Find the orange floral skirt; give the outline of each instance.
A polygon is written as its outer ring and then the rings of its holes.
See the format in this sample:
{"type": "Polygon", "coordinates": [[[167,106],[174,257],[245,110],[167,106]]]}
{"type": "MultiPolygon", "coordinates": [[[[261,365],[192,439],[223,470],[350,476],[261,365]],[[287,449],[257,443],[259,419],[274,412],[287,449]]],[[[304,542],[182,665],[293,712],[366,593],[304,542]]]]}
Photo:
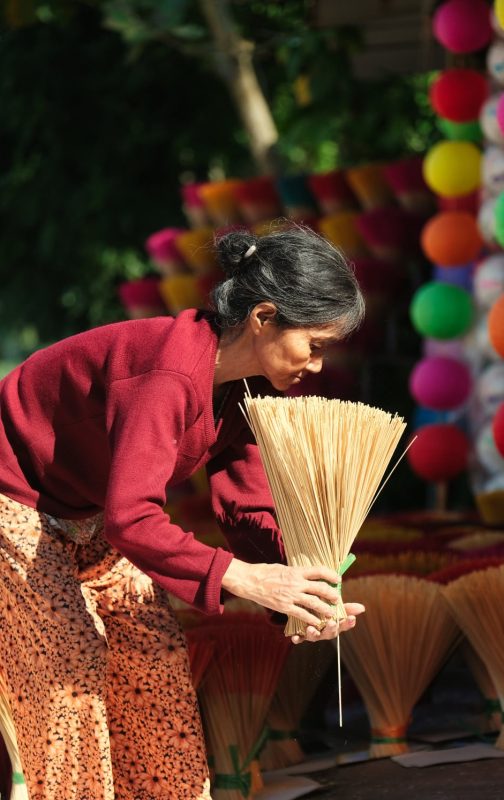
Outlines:
{"type": "Polygon", "coordinates": [[[0,669],[6,685],[19,746],[21,765],[31,800],[209,800],[209,781],[201,723],[196,698],[192,685],[185,639],[164,592],[120,554],[112,550],[101,533],[101,519],[74,522],[55,519],[0,495],[0,669]]]}

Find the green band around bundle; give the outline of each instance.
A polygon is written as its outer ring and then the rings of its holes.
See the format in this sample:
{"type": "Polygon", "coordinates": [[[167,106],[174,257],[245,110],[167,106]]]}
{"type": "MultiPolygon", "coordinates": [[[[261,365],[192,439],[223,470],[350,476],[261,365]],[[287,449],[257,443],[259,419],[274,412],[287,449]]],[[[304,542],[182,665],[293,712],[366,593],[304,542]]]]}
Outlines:
{"type": "Polygon", "coordinates": [[[283,730],[268,728],[268,740],[275,741],[294,740],[299,738],[299,732],[295,730],[283,730]]]}
{"type": "Polygon", "coordinates": [[[269,736],[269,729],[266,725],[241,766],[239,762],[239,753],[237,745],[229,745],[229,751],[234,772],[230,774],[216,773],[214,780],[214,787],[220,789],[234,789],[240,791],[243,797],[246,798],[250,795],[252,780],[251,773],[249,769],[250,764],[256,759],[266,743],[269,736]]]}
{"type": "Polygon", "coordinates": [[[25,781],[23,773],[19,772],[13,772],[12,775],[12,783],[15,785],[24,785],[25,781]]]}
{"type": "Polygon", "coordinates": [[[501,706],[500,701],[496,698],[485,698],[484,709],[486,715],[489,716],[493,715],[494,713],[498,713],[502,714],[504,720],[504,711],[501,711],[501,706]]]}
{"type": "Polygon", "coordinates": [[[250,771],[247,771],[247,764],[240,767],[238,749],[237,745],[230,745],[229,750],[234,771],[232,774],[216,773],[214,780],[214,788],[228,790],[238,790],[245,799],[250,795],[252,780],[250,771]]]}
{"type": "MultiPolygon", "coordinates": [[[[339,573],[341,577],[356,560],[356,556],[352,553],[349,553],[340,566],[339,573]]],[[[337,585],[338,590],[341,595],[341,580],[337,585]]]]}

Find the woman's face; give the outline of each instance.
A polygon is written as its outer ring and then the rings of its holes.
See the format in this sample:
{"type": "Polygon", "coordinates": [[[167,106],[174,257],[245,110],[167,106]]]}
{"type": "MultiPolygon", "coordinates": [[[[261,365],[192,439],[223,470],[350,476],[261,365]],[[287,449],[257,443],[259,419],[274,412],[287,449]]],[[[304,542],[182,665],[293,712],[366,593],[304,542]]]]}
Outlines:
{"type": "Polygon", "coordinates": [[[268,320],[263,326],[263,332],[259,339],[256,354],[260,364],[262,374],[267,378],[276,389],[284,391],[301,381],[306,375],[320,372],[323,365],[323,359],[326,348],[340,338],[337,325],[321,326],[310,328],[281,328],[272,320],[268,320]]]}

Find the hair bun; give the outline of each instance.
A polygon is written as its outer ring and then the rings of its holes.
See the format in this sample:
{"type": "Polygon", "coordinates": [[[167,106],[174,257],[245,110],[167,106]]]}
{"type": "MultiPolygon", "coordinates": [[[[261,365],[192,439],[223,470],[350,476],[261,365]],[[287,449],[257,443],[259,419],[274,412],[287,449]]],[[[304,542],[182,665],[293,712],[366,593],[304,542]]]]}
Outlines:
{"type": "Polygon", "coordinates": [[[240,273],[243,269],[247,268],[250,258],[256,250],[258,241],[257,237],[247,230],[236,230],[228,233],[220,237],[216,242],[216,249],[219,262],[222,269],[227,277],[232,277],[240,273]]]}

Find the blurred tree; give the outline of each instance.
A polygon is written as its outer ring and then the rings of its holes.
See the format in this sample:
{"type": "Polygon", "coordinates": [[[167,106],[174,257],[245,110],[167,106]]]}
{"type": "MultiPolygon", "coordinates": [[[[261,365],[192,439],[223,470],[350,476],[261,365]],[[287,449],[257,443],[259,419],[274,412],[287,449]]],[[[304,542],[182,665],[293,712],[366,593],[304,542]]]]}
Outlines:
{"type": "MultiPolygon", "coordinates": [[[[25,349],[90,326],[123,317],[115,295],[118,281],[148,273],[150,267],[142,246],[149,233],[168,224],[182,224],[178,186],[182,178],[201,180],[228,175],[246,176],[255,170],[243,116],[221,78],[226,65],[204,18],[204,0],[5,0],[3,15],[8,28],[0,38],[0,212],[3,220],[0,244],[0,329],[9,343],[22,330],[25,349]]],[[[251,42],[256,79],[279,133],[277,148],[285,170],[315,170],[420,152],[437,136],[425,93],[428,76],[394,77],[376,83],[353,80],[348,55],[360,45],[358,30],[318,31],[310,29],[307,0],[225,0],[237,41],[251,42]]]]}

